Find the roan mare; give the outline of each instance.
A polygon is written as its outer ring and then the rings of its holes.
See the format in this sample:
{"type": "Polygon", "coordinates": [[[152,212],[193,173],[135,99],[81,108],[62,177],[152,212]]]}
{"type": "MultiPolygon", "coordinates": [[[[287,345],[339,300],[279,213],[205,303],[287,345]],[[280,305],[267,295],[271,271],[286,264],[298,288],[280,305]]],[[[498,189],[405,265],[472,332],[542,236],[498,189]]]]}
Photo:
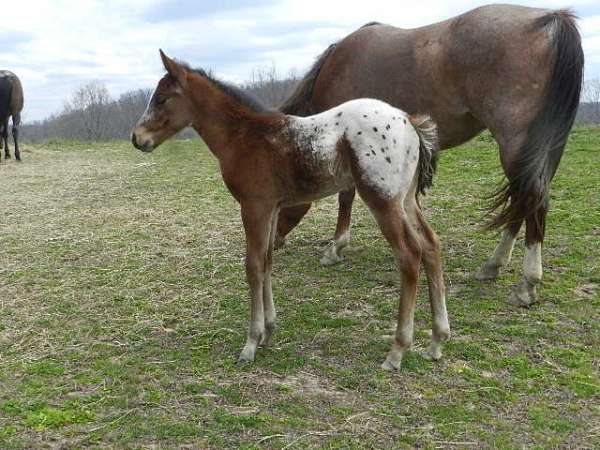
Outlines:
{"type": "Polygon", "coordinates": [[[8,125],[9,119],[12,115],[12,132],[15,148],[15,158],[19,161],[21,160],[18,142],[18,136],[22,110],[24,102],[24,98],[22,86],[17,76],[12,72],[5,70],[0,70],[0,149],[4,143],[5,155],[6,160],[11,157],[8,145],[8,125]]]}
{"type": "MultiPolygon", "coordinates": [[[[368,24],[330,47],[321,55],[293,94],[280,109],[283,113],[304,116],[318,113],[355,98],[377,98],[413,114],[426,110],[438,125],[441,149],[451,148],[467,141],[486,128],[490,130],[499,145],[501,163],[507,178],[507,183],[494,193],[490,211],[500,211],[488,224],[492,227],[505,227],[501,239],[493,254],[475,276],[480,280],[496,279],[501,268],[509,263],[517,233],[525,221],[525,250],[523,280],[514,288],[509,302],[526,307],[536,301],[536,286],[542,279],[541,248],[544,236],[550,184],[558,165],[577,110],[582,82],[583,55],[579,33],[572,13],[564,10],[556,11],[508,5],[489,5],[433,25],[407,30],[376,23],[368,24]]],[[[338,225],[332,243],[321,261],[327,265],[341,260],[341,249],[348,244],[350,218],[354,190],[339,193],[338,225]]],[[[310,207],[310,203],[280,210],[276,247],[283,245],[285,237],[298,223],[310,207]]]]}
{"type": "Polygon", "coordinates": [[[258,346],[268,344],[275,327],[275,313],[271,285],[272,254],[279,209],[311,201],[345,190],[356,188],[376,219],[383,234],[391,246],[402,281],[397,328],[394,342],[383,367],[387,369],[399,369],[403,353],[410,348],[413,337],[413,318],[420,261],[424,263],[429,285],[433,332],[428,354],[433,359],[441,358],[441,346],[450,333],[445,303],[445,295],[439,241],[421,213],[417,198],[432,181],[438,149],[436,126],[427,116],[411,116],[378,100],[364,99],[354,100],[314,116],[302,118],[267,110],[238,89],[219,81],[202,70],[194,70],[167,57],[160,51],[167,74],[160,80],[145,112],[132,132],[132,144],[147,153],[189,124],[196,130],[219,161],[224,183],[241,206],[241,214],[246,236],[246,273],[251,292],[251,317],[246,343],[239,357],[239,363],[253,361],[258,346]]]}

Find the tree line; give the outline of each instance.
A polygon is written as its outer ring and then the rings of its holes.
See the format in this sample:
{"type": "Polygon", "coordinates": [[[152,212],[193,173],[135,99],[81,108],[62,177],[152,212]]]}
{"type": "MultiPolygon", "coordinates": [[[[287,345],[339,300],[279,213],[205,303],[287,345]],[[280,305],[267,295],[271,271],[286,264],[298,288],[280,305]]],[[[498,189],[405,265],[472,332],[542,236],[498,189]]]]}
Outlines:
{"type": "MultiPolygon", "coordinates": [[[[35,142],[53,139],[96,140],[128,139],[132,128],[145,109],[152,93],[152,89],[140,89],[127,92],[113,100],[104,84],[94,81],[79,87],[66,102],[62,111],[43,120],[22,124],[22,135],[27,140],[35,142]]],[[[267,106],[277,108],[294,90],[301,78],[293,71],[282,77],[277,72],[275,65],[267,68],[256,69],[251,73],[249,81],[239,86],[244,90],[251,93],[267,106]]],[[[576,121],[580,124],[600,124],[600,79],[592,79],[584,83],[582,99],[576,121]]],[[[185,137],[191,137],[194,133],[187,129],[181,134],[185,137]]]]}
{"type": "MultiPolygon", "coordinates": [[[[133,127],[144,111],[152,94],[152,89],[142,89],[127,91],[114,100],[104,84],[97,81],[92,81],[76,89],[65,103],[62,111],[43,120],[24,123],[21,127],[23,139],[34,142],[56,139],[68,139],[94,141],[101,140],[128,139],[133,127]]],[[[268,107],[277,108],[293,91],[300,79],[293,70],[283,77],[279,75],[274,66],[253,70],[248,81],[239,87],[250,93],[268,107]]],[[[185,130],[181,136],[188,137],[194,134],[189,130],[185,130]]]]}

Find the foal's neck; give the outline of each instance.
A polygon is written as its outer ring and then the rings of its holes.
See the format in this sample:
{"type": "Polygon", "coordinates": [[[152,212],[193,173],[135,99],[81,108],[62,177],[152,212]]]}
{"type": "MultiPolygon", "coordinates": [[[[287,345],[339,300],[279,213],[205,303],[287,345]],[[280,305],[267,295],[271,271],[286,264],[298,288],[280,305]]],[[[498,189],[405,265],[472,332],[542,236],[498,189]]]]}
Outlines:
{"type": "Polygon", "coordinates": [[[252,132],[257,138],[268,128],[264,125],[273,124],[282,119],[282,114],[275,112],[256,112],[223,90],[212,81],[200,75],[196,75],[191,78],[189,90],[195,114],[192,125],[216,157],[221,160],[239,149],[245,139],[240,139],[246,133],[252,132]]]}

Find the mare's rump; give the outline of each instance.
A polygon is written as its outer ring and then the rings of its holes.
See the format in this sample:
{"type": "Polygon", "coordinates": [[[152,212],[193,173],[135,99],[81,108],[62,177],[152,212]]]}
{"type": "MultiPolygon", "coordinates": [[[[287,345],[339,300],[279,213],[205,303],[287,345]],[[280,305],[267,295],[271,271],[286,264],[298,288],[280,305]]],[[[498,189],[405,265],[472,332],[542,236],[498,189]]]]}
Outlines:
{"type": "Polygon", "coordinates": [[[1,130],[7,117],[10,115],[11,99],[12,84],[10,78],[0,76],[0,130],[1,130]]]}

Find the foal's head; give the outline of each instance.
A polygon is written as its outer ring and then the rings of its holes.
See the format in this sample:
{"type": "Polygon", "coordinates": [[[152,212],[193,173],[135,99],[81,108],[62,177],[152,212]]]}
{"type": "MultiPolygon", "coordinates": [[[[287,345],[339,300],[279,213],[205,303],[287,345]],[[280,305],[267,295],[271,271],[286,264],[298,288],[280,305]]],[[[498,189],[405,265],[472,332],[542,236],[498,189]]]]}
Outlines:
{"type": "Polygon", "coordinates": [[[160,55],[167,73],[159,82],[152,96],[144,113],[134,128],[131,137],[133,145],[138,149],[146,152],[150,152],[164,141],[192,123],[192,105],[186,93],[188,72],[187,68],[168,57],[160,49],[160,55]]]}

